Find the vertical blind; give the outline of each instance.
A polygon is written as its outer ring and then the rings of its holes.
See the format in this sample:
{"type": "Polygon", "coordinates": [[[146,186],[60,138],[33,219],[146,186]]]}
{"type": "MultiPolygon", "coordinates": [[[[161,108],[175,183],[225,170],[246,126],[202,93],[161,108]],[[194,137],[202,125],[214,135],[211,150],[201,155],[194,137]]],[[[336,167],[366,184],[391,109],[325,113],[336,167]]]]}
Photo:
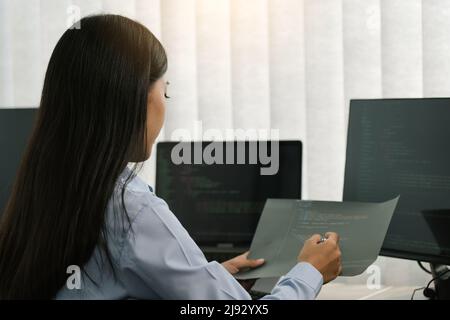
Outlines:
{"type": "MultiPolygon", "coordinates": [[[[304,171],[303,182],[304,198],[334,200],[342,198],[349,99],[358,98],[450,96],[450,1],[443,0],[163,0],[0,0],[0,107],[38,106],[46,66],[54,46],[77,11],[83,16],[95,13],[118,13],[142,22],[160,39],[168,52],[169,68],[166,78],[170,83],[165,126],[159,139],[170,139],[174,130],[181,128],[192,130],[200,120],[204,129],[279,129],[281,139],[301,139],[304,144],[304,171]]],[[[382,274],[386,283],[422,283],[425,279],[413,262],[381,258],[376,262],[383,268],[397,268],[396,277],[389,280],[390,271],[382,274]]],[[[154,157],[144,165],[142,175],[150,184],[154,182],[154,157]]]]}

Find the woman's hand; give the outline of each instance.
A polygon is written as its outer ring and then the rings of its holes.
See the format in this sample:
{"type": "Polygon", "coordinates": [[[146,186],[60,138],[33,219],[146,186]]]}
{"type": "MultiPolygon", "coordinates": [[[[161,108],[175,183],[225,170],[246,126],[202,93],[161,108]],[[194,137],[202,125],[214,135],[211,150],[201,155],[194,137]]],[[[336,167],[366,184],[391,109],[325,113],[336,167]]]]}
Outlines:
{"type": "Polygon", "coordinates": [[[241,269],[248,268],[255,268],[260,266],[264,263],[264,259],[248,259],[249,251],[248,251],[244,253],[231,259],[224,262],[222,264],[231,274],[235,274],[239,272],[241,269]]]}
{"type": "MultiPolygon", "coordinates": [[[[237,273],[241,270],[247,268],[255,268],[260,266],[265,263],[264,259],[248,259],[249,251],[246,252],[222,263],[226,270],[232,274],[232,275],[237,273]]],[[[247,291],[252,288],[257,279],[251,279],[247,280],[237,280],[247,291]]]]}
{"type": "Polygon", "coordinates": [[[324,284],[333,280],[342,273],[341,256],[341,252],[339,246],[339,235],[333,232],[329,232],[325,234],[326,241],[321,241],[321,235],[314,235],[305,242],[303,247],[298,256],[298,262],[307,262],[314,266],[322,275],[324,284]]]}

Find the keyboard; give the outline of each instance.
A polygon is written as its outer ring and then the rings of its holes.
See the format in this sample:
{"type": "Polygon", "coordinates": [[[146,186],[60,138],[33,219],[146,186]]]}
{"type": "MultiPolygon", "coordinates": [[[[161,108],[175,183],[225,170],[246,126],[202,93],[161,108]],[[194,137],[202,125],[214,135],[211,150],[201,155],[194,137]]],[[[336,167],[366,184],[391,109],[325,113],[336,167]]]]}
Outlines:
{"type": "Polygon", "coordinates": [[[249,293],[253,301],[254,300],[258,300],[270,293],[268,293],[259,291],[251,290],[250,289],[249,293]]]}
{"type": "Polygon", "coordinates": [[[205,256],[208,261],[216,261],[220,263],[231,259],[235,257],[240,254],[242,253],[238,252],[220,252],[217,251],[213,252],[204,252],[205,256]]]}

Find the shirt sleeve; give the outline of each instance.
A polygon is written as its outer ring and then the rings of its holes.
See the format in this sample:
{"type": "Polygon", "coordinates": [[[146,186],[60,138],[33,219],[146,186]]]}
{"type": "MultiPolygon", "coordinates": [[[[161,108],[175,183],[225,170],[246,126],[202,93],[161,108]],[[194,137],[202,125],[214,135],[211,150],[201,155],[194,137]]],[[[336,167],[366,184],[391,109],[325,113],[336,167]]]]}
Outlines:
{"type": "Polygon", "coordinates": [[[320,272],[309,263],[301,262],[295,266],[284,276],[280,278],[280,279],[273,289],[270,295],[266,295],[261,299],[266,300],[290,300],[294,299],[299,300],[310,300],[315,299],[318,294],[319,293],[323,283],[323,278],[320,272]]]}
{"type": "MultiPolygon", "coordinates": [[[[124,285],[131,296],[140,299],[151,298],[156,296],[162,299],[235,299],[240,300],[251,299],[250,295],[228,271],[217,261],[208,262],[200,249],[170,210],[165,202],[153,195],[149,195],[145,205],[132,222],[132,228],[125,242],[120,263],[124,285]]],[[[271,293],[262,299],[314,299],[318,293],[322,284],[322,277],[316,269],[307,263],[299,263],[290,272],[280,279],[271,293]]]]}

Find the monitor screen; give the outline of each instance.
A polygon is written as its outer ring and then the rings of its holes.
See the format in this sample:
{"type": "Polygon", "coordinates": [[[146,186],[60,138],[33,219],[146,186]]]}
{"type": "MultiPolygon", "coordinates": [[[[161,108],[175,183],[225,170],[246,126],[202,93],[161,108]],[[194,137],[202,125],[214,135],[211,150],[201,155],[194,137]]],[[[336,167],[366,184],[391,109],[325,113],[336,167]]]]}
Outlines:
{"type": "Polygon", "coordinates": [[[1,152],[0,161],[0,216],[3,212],[11,191],[12,184],[14,181],[22,155],[24,151],[31,132],[35,115],[37,109],[32,108],[28,109],[22,108],[18,109],[0,108],[0,148],[1,152]]]}
{"type": "Polygon", "coordinates": [[[355,201],[384,201],[400,194],[400,200],[384,241],[381,254],[389,256],[440,263],[450,264],[450,107],[450,99],[389,99],[385,100],[352,100],[350,106],[344,191],[344,200],[355,201]]]}
{"type": "Polygon", "coordinates": [[[299,199],[301,195],[301,180],[302,146],[300,141],[278,141],[278,151],[269,143],[262,149],[258,142],[215,142],[223,152],[214,164],[207,161],[194,161],[196,147],[201,152],[205,152],[212,142],[162,142],[157,144],[156,183],[156,194],[167,202],[172,211],[197,243],[215,245],[222,243],[231,243],[235,245],[248,246],[252,239],[261,213],[267,198],[288,198],[299,199]],[[192,162],[184,161],[180,164],[178,160],[173,161],[172,154],[177,145],[182,148],[191,148],[190,157],[192,162]],[[271,166],[278,170],[269,170],[263,174],[263,168],[269,168],[267,157],[253,157],[253,162],[251,155],[262,154],[270,155],[272,162],[271,166]],[[274,165],[277,160],[278,164],[274,165]]]}

